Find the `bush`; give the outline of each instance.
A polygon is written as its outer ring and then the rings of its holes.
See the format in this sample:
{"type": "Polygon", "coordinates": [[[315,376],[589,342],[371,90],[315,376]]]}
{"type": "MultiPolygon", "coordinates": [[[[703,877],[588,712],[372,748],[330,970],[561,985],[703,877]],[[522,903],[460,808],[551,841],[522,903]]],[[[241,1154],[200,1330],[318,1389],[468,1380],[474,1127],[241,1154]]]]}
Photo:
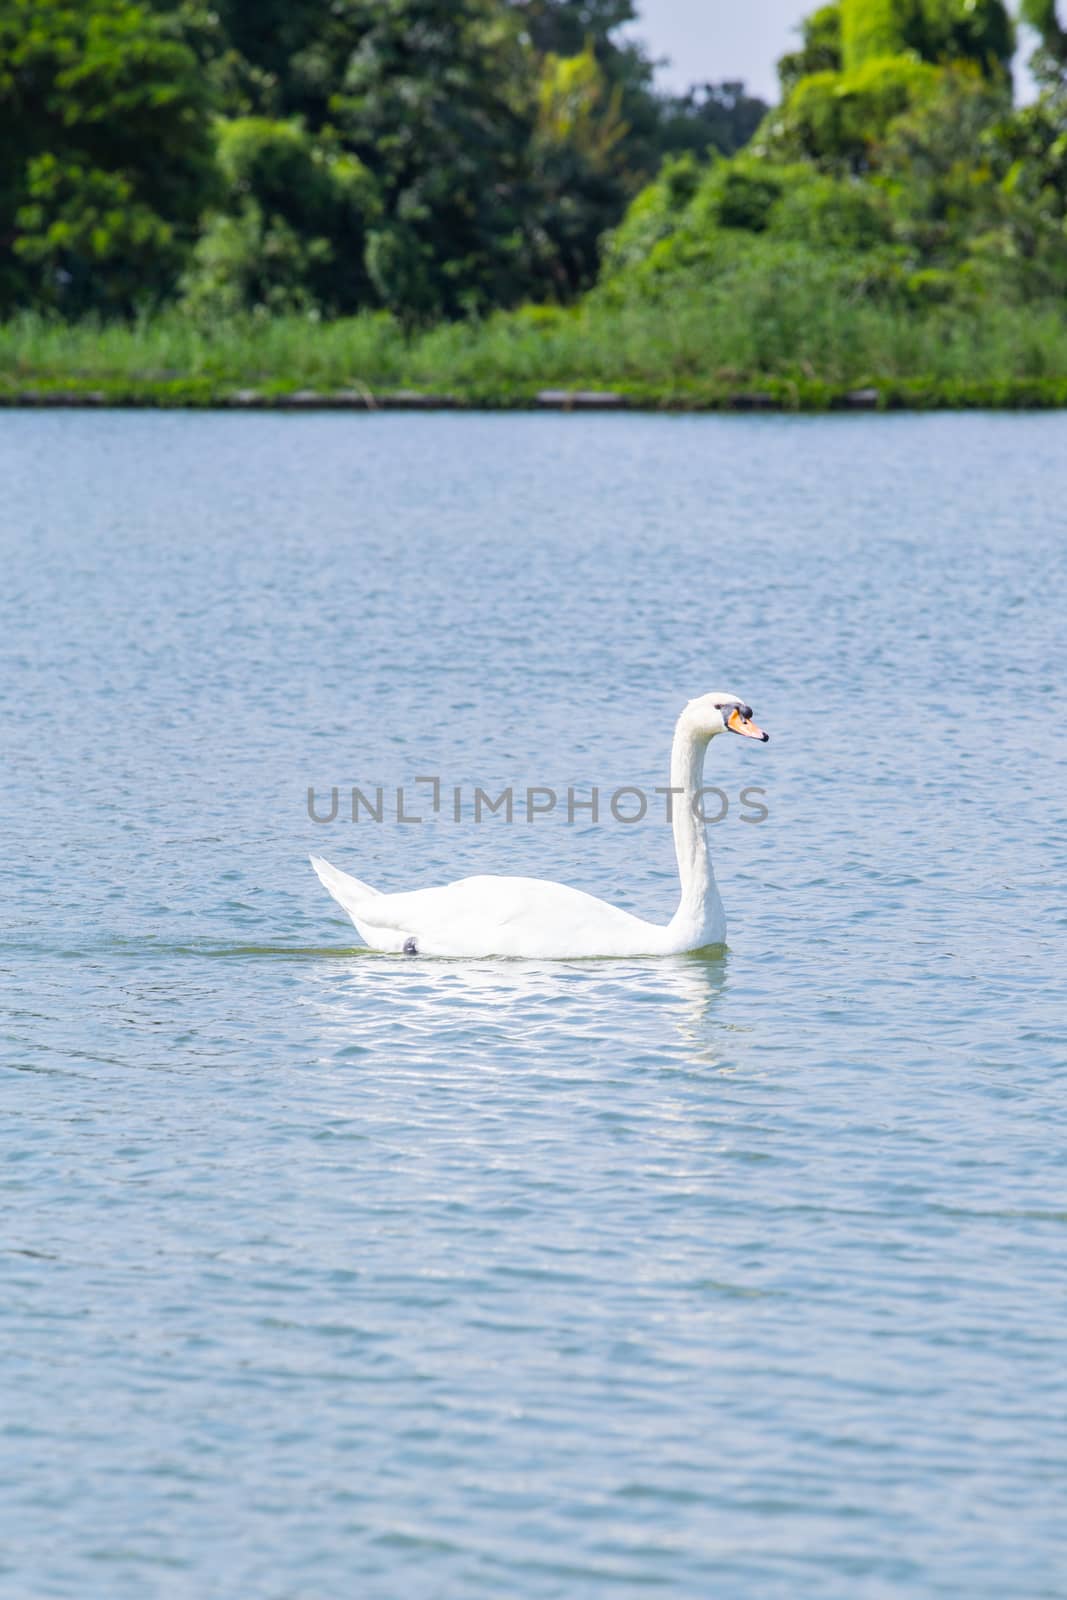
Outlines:
{"type": "Polygon", "coordinates": [[[885,198],[870,186],[857,180],[812,176],[806,182],[788,187],[772,213],[772,232],[778,237],[836,250],[864,252],[888,243],[892,236],[891,220],[885,198]]]}
{"type": "Polygon", "coordinates": [[[753,163],[734,162],[721,164],[712,170],[707,183],[703,186],[695,209],[697,213],[720,227],[742,229],[759,234],[767,228],[772,210],[782,194],[784,176],[772,166],[753,163]]]}
{"type": "Polygon", "coordinates": [[[664,162],[656,180],[643,188],[632,202],[619,226],[605,237],[603,250],[603,278],[608,279],[646,260],[658,242],[673,235],[708,171],[689,154],[664,162]]]}
{"type": "Polygon", "coordinates": [[[185,302],[192,309],[216,315],[261,308],[277,311],[314,309],[329,314],[346,313],[376,302],[366,261],[369,225],[376,213],[376,194],[368,172],[355,158],[339,151],[327,138],[313,139],[298,122],[242,117],[218,124],[218,164],[227,189],[227,206],[210,220],[196,248],[193,264],[185,280],[185,302]]]}

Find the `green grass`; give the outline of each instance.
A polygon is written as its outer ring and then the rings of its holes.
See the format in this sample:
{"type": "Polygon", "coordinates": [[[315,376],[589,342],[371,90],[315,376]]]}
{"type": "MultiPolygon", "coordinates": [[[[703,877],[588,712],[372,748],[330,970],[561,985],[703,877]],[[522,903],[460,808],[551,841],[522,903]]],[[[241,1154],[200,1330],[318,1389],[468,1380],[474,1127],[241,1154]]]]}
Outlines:
{"type": "Polygon", "coordinates": [[[348,390],[379,397],[401,389],[452,397],[462,405],[530,404],[540,389],[580,389],[620,391],[638,405],[692,407],[728,405],[739,395],[759,393],[781,405],[814,410],[833,404],[850,389],[876,387],[884,405],[1067,405],[1067,315],[1057,306],[988,305],[968,312],[947,305],[910,312],[834,294],[802,274],[778,280],[739,274],[713,284],[615,304],[597,295],[572,310],[530,308],[477,323],[444,325],[409,338],[391,318],[375,314],[324,324],[297,317],[241,320],[209,328],[173,311],[133,325],[66,324],[28,313],[0,326],[0,399],[93,394],[115,404],[196,405],[223,403],[238,390],[255,390],[269,401],[306,389],[326,395],[348,390]]]}

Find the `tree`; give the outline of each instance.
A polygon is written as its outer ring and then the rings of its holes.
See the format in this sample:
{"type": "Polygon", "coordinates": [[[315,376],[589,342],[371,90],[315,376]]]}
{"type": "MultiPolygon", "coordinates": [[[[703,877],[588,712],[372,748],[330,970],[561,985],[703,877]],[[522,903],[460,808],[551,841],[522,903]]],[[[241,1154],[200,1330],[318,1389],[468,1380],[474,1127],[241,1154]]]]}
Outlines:
{"type": "Polygon", "coordinates": [[[526,159],[535,113],[513,22],[493,0],[393,0],[387,8],[373,0],[352,0],[359,13],[359,45],[349,63],[342,91],[330,104],[345,141],[375,175],[382,204],[381,218],[368,239],[367,267],[383,302],[409,318],[449,317],[511,303],[529,288],[528,182],[526,159]]]}
{"type": "Polygon", "coordinates": [[[612,37],[618,29],[635,20],[638,12],[632,0],[511,0],[512,7],[535,50],[543,55],[574,56],[590,45],[599,58],[614,52],[628,54],[634,46],[617,44],[612,37]]]}
{"type": "Polygon", "coordinates": [[[1048,85],[1057,83],[1067,77],[1067,28],[1059,20],[1055,0],[1022,0],[1021,9],[1022,20],[1029,24],[1040,36],[1040,46],[1033,59],[1032,66],[1038,79],[1048,85]]]}
{"type": "Polygon", "coordinates": [[[164,21],[126,0],[0,0],[0,130],[6,154],[0,188],[0,234],[6,242],[0,295],[7,305],[42,301],[74,314],[90,310],[130,312],[136,304],[161,299],[171,292],[194,239],[198,216],[212,191],[214,172],[206,96],[193,54],[169,33],[164,21]]]}
{"type": "Polygon", "coordinates": [[[802,78],[824,72],[839,72],[843,69],[841,4],[833,3],[824,5],[801,22],[802,48],[779,57],[777,68],[783,95],[788,95],[802,78]]]}
{"type": "Polygon", "coordinates": [[[827,172],[867,173],[874,165],[887,129],[893,120],[933,92],[939,75],[936,68],[908,54],[874,57],[849,73],[819,72],[800,79],[780,110],[770,113],[756,147],[775,159],[811,161],[827,172]]]}
{"type": "Polygon", "coordinates": [[[545,279],[540,291],[565,299],[594,282],[598,266],[601,235],[620,217],[628,193],[619,156],[629,131],[621,110],[621,87],[612,87],[591,48],[567,58],[549,54],[542,63],[536,126],[530,148],[533,198],[530,231],[538,275],[545,279]]]}
{"type": "Polygon", "coordinates": [[[673,155],[689,152],[705,158],[712,150],[728,156],[748,145],[769,109],[764,101],[747,93],[742,82],[732,80],[719,83],[694,84],[684,95],[664,97],[661,102],[661,129],[658,142],[662,154],[673,155]]]}
{"type": "MultiPolygon", "coordinates": [[[[313,132],[330,121],[330,101],[341,85],[350,55],[359,47],[368,8],[357,0],[218,0],[217,16],[225,38],[238,59],[253,70],[244,82],[252,109],[276,117],[300,116],[313,132]]],[[[377,10],[389,9],[379,2],[377,10]]]]}
{"type": "Polygon", "coordinates": [[[1001,184],[1008,234],[1006,254],[1020,269],[1024,289],[1062,296],[1067,288],[1067,79],[1053,80],[1035,102],[1019,108],[998,122],[989,135],[989,142],[1006,167],[1001,184]]]}
{"type": "Polygon", "coordinates": [[[677,97],[657,94],[649,55],[623,31],[635,18],[635,0],[0,0],[0,128],[6,159],[0,166],[0,306],[41,303],[70,314],[125,314],[183,292],[186,303],[221,312],[253,307],[314,309],[328,316],[383,303],[409,322],[477,314],[527,298],[569,299],[595,281],[602,239],[666,155],[734,151],[747,141],[764,108],[738,84],[702,84],[677,97]]]}
{"type": "Polygon", "coordinates": [[[924,0],[922,25],[916,46],[927,59],[940,64],[973,63],[988,80],[1004,82],[1015,47],[1015,31],[1013,21],[1003,0],[924,0]]]}
{"type": "MultiPolygon", "coordinates": [[[[711,147],[727,152],[741,147],[752,135],[766,110],[764,103],[745,95],[742,84],[698,84],[682,95],[660,94],[654,88],[654,63],[640,43],[619,31],[639,18],[634,0],[509,0],[533,49],[547,57],[572,58],[591,51],[610,90],[617,92],[619,112],[626,125],[626,136],[619,142],[614,163],[622,197],[630,196],[653,174],[663,158],[689,150],[702,155],[711,147]]],[[[619,209],[611,221],[619,220],[619,209]]]]}
{"type": "Polygon", "coordinates": [[[780,63],[785,91],[782,106],[768,117],[760,136],[760,146],[768,155],[817,161],[825,170],[863,172],[876,165],[889,124],[933,96],[944,72],[965,65],[1001,89],[1009,83],[1008,68],[1014,48],[1014,29],[1003,0],[840,0],[839,5],[821,8],[803,26],[804,48],[780,63]],[[825,58],[841,63],[803,72],[825,58]]]}
{"type": "Polygon", "coordinates": [[[841,0],[842,68],[849,74],[872,60],[911,52],[934,65],[970,59],[988,76],[1002,75],[1014,50],[1014,28],[1003,0],[841,0]]]}

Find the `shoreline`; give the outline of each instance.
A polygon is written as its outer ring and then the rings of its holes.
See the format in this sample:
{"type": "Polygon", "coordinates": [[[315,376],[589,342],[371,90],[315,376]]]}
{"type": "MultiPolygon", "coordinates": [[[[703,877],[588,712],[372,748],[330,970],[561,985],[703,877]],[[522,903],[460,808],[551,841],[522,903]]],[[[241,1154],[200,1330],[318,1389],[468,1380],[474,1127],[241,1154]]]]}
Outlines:
{"type": "Polygon", "coordinates": [[[0,388],[0,409],[190,409],[230,411],[344,412],[478,410],[545,412],[802,413],[954,410],[1067,410],[1067,379],[1007,380],[996,382],[890,382],[860,387],[840,388],[808,380],[799,383],[779,380],[751,390],[679,389],[649,385],[626,390],[567,387],[516,390],[478,387],[461,393],[401,389],[376,392],[367,387],[335,390],[275,386],[239,387],[196,378],[185,380],[124,380],[106,385],[70,383],[0,388]]]}

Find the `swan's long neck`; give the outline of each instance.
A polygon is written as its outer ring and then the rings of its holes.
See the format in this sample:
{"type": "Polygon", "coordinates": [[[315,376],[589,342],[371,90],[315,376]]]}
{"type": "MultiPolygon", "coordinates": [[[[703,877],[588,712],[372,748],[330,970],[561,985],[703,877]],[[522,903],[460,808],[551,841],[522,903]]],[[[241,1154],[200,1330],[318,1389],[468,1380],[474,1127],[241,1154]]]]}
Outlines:
{"type": "Polygon", "coordinates": [[[725,919],[711,864],[702,812],[701,790],[708,739],[694,730],[684,712],[675,729],[671,758],[672,820],[681,889],[681,902],[671,926],[697,941],[709,944],[723,942],[725,935],[725,919]]]}

